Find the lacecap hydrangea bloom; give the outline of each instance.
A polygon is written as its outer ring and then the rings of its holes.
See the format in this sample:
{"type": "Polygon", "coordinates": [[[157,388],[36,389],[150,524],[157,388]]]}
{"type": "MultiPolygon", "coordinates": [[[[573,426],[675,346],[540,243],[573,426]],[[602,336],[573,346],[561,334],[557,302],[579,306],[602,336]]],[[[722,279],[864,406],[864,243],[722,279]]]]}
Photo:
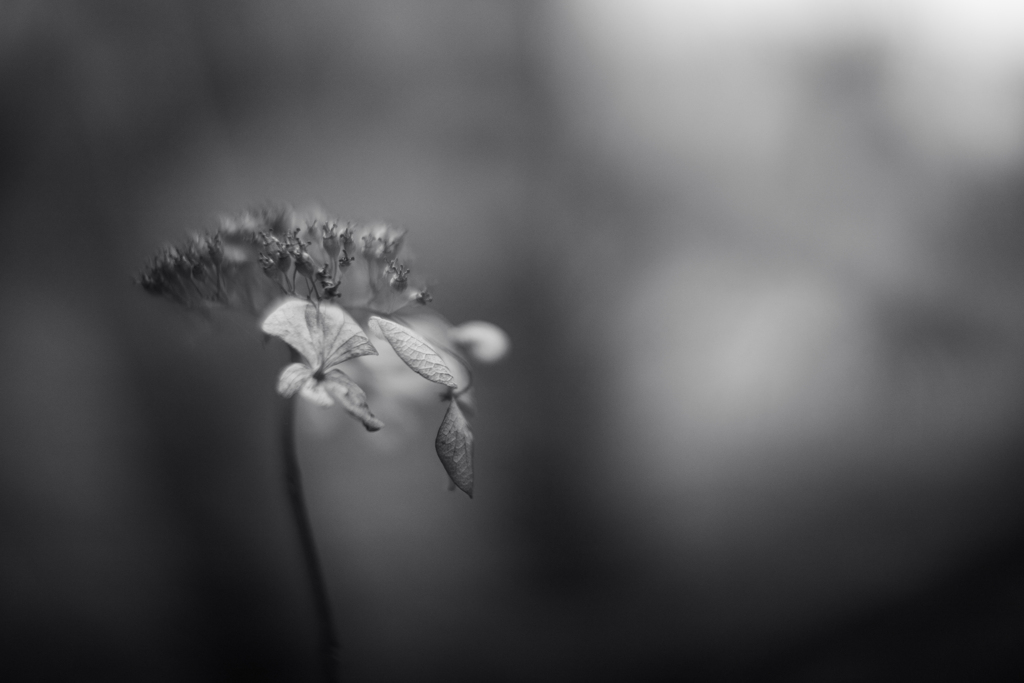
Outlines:
{"type": "Polygon", "coordinates": [[[378,354],[366,331],[387,343],[410,370],[437,385],[442,398],[450,403],[435,440],[436,451],[453,484],[471,496],[473,491],[473,437],[465,413],[471,404],[472,369],[470,361],[495,362],[507,353],[510,344],[504,332],[490,323],[472,322],[456,327],[430,308],[431,295],[413,274],[405,246],[405,231],[385,223],[357,224],[339,221],[318,210],[301,211],[273,206],[222,219],[216,230],[191,236],[184,244],[163,249],[139,276],[138,283],[147,291],[193,309],[231,308],[245,311],[259,319],[262,331],[285,342],[292,349],[292,362],[281,371],[276,390],[285,397],[298,396],[324,408],[337,403],[372,432],[385,427],[368,406],[366,393],[344,370],[345,361],[378,354]],[[449,363],[460,364],[461,387],[449,363]]]}

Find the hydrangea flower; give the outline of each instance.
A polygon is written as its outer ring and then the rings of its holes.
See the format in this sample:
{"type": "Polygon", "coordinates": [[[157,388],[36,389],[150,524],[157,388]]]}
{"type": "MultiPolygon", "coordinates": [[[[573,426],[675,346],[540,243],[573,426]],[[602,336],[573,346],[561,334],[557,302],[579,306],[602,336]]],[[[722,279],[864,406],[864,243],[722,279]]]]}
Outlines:
{"type": "MultiPolygon", "coordinates": [[[[473,375],[466,355],[488,363],[507,353],[508,339],[498,328],[479,323],[456,329],[440,315],[410,316],[408,309],[422,309],[433,299],[424,286],[418,286],[404,249],[406,233],[382,222],[362,226],[336,221],[320,211],[298,212],[288,208],[266,208],[223,219],[212,233],[194,235],[182,245],[165,247],[139,275],[138,284],[146,291],[194,310],[211,311],[220,308],[243,310],[259,318],[262,332],[282,340],[291,348],[292,361],[279,373],[276,391],[288,399],[298,396],[324,408],[338,403],[370,431],[380,430],[384,425],[370,410],[365,392],[340,366],[352,359],[365,382],[375,378],[358,360],[379,354],[359,323],[363,321],[393,349],[398,359],[414,372],[441,388],[441,397],[450,403],[435,438],[435,450],[453,486],[473,496],[473,436],[462,408],[468,407],[473,375]],[[464,366],[465,386],[460,386],[447,361],[464,366]]],[[[295,446],[293,405],[288,404],[283,417],[284,476],[320,622],[320,656],[326,680],[337,680],[337,642],[327,590],[305,504],[295,446]]],[[[402,384],[387,378],[388,385],[402,384]]]]}
{"type": "Polygon", "coordinates": [[[340,367],[346,360],[378,354],[358,321],[386,341],[410,370],[440,386],[449,406],[435,441],[435,450],[455,486],[473,496],[473,437],[462,409],[471,406],[472,371],[467,357],[483,363],[495,362],[508,352],[508,335],[489,323],[475,322],[456,327],[439,315],[421,316],[413,314],[433,301],[429,291],[415,278],[406,249],[406,232],[382,221],[361,225],[335,220],[322,211],[269,207],[221,219],[219,226],[209,234],[194,235],[185,244],[162,249],[137,280],[146,291],[193,309],[235,308],[260,317],[262,331],[287,343],[293,351],[293,362],[283,369],[277,382],[277,392],[286,397],[298,396],[324,408],[338,403],[372,432],[384,425],[370,410],[364,390],[340,367]],[[466,386],[459,386],[445,359],[465,366],[466,386]]]}

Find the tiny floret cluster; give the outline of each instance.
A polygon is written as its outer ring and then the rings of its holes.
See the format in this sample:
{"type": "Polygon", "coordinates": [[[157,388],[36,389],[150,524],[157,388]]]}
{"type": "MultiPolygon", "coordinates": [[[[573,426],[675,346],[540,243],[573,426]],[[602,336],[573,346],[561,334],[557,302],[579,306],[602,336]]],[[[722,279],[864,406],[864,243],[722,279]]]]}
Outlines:
{"type": "Polygon", "coordinates": [[[300,212],[287,207],[269,207],[226,218],[211,233],[193,235],[181,245],[164,247],[137,278],[142,289],[191,309],[210,310],[228,308],[246,311],[258,317],[262,331],[285,342],[291,348],[293,361],[281,371],[276,389],[283,397],[299,396],[321,407],[339,405],[372,432],[385,426],[371,411],[365,391],[341,368],[347,360],[379,354],[364,328],[388,345],[410,370],[436,385],[449,405],[435,440],[435,449],[454,486],[473,496],[473,437],[464,413],[472,383],[470,359],[492,363],[508,353],[508,338],[498,327],[478,321],[455,327],[427,306],[433,297],[415,278],[405,248],[406,232],[386,223],[357,224],[339,221],[317,210],[300,212]],[[460,365],[464,386],[460,386],[449,363],[460,365]]]}
{"type": "Polygon", "coordinates": [[[182,245],[164,247],[139,276],[139,284],[148,291],[191,308],[235,307],[259,315],[271,300],[286,295],[321,301],[343,302],[373,310],[394,311],[410,303],[427,304],[433,299],[424,286],[415,286],[409,261],[404,253],[405,231],[383,222],[364,224],[340,222],[317,210],[297,211],[284,206],[253,210],[237,216],[222,218],[218,227],[210,233],[194,235],[182,245]]]}

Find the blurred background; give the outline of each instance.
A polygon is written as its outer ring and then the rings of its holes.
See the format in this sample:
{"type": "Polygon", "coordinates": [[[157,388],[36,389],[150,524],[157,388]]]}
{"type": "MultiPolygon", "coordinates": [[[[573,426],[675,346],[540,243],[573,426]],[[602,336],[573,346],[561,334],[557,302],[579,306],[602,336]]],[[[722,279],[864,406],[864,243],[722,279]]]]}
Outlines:
{"type": "Polygon", "coordinates": [[[245,2],[4,2],[0,6],[0,407],[0,674],[7,680],[314,680],[316,626],[280,477],[275,377],[287,355],[239,314],[200,319],[144,294],[131,280],[157,247],[266,200],[320,206],[347,220],[389,219],[405,226],[438,308],[452,320],[488,319],[510,333],[514,350],[503,364],[479,368],[475,500],[447,491],[432,443],[444,406],[371,396],[388,428],[371,436],[344,415],[301,407],[297,420],[307,498],[343,643],[345,681],[743,680],[989,680],[1024,667],[1024,230],[1024,10],[1007,1],[660,0],[245,2]]]}

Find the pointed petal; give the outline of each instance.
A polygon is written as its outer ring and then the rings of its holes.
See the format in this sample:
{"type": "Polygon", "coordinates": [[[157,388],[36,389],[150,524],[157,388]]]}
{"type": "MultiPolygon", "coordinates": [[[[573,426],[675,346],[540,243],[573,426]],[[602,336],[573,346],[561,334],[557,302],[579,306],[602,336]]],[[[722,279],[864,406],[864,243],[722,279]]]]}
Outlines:
{"type": "Polygon", "coordinates": [[[365,392],[349,377],[342,371],[335,369],[329,372],[322,384],[326,389],[342,406],[348,412],[362,421],[367,431],[377,431],[383,427],[383,423],[372,414],[367,403],[365,392]]]}
{"type": "Polygon", "coordinates": [[[319,406],[324,407],[328,407],[334,404],[334,400],[329,392],[328,392],[324,382],[318,382],[311,377],[300,390],[301,396],[319,406]]]}
{"type": "Polygon", "coordinates": [[[279,377],[277,388],[278,393],[285,397],[291,397],[304,386],[311,377],[312,373],[307,365],[300,363],[293,363],[284,368],[279,377]]]}
{"type": "Polygon", "coordinates": [[[473,472],[472,468],[473,450],[473,437],[468,424],[457,403],[453,399],[439,429],[435,442],[436,451],[445,469],[455,484],[472,498],[473,492],[473,472]]]}
{"type": "Polygon", "coordinates": [[[405,364],[418,374],[431,381],[453,388],[458,388],[454,378],[445,362],[429,344],[416,332],[398,323],[375,316],[371,316],[368,327],[378,332],[385,338],[405,364]]]}
{"type": "Polygon", "coordinates": [[[352,317],[340,307],[329,303],[321,303],[316,317],[323,350],[322,368],[328,370],[349,359],[365,355],[378,355],[375,348],[352,317]]]}
{"type": "Polygon", "coordinates": [[[260,328],[267,334],[280,338],[301,354],[310,367],[319,367],[320,355],[319,351],[320,347],[312,337],[307,320],[307,309],[316,309],[313,305],[307,301],[296,298],[287,298],[272,310],[264,319],[260,328]]]}

